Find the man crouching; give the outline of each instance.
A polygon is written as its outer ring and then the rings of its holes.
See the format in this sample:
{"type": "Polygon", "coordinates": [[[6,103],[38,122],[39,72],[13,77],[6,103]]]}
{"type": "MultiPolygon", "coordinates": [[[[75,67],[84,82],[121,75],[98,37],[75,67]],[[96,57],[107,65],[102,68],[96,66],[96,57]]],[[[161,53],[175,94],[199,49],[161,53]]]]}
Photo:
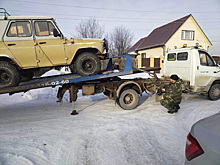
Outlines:
{"type": "Polygon", "coordinates": [[[178,112],[178,111],[180,108],[179,104],[181,103],[182,97],[182,85],[181,87],[182,81],[177,75],[174,74],[170,76],[170,83],[165,89],[165,94],[163,95],[163,99],[160,101],[161,105],[168,109],[168,113],[172,114],[178,112]]]}

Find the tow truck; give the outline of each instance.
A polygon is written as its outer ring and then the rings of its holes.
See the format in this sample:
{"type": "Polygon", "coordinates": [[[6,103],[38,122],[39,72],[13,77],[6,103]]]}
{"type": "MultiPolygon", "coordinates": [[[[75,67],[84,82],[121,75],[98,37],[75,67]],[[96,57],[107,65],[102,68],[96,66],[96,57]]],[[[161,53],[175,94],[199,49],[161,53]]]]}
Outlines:
{"type": "MultiPolygon", "coordinates": [[[[200,52],[200,57],[196,58],[198,63],[197,70],[203,67],[202,58],[205,52],[199,49],[195,48],[181,48],[167,52],[164,62],[164,76],[160,78],[153,72],[161,69],[156,67],[145,68],[143,69],[132,66],[131,59],[129,55],[117,57],[117,62],[119,58],[122,61],[123,67],[115,67],[115,61],[116,61],[114,57],[109,59],[106,69],[99,74],[95,74],[88,76],[83,77],[79,75],[75,74],[56,75],[47,77],[35,78],[28,82],[22,83],[18,86],[14,87],[9,87],[0,89],[0,94],[7,93],[10,95],[19,92],[25,92],[29,90],[39,88],[60,86],[57,95],[57,102],[61,102],[64,94],[68,89],[70,94],[69,96],[74,110],[74,103],[77,99],[77,94],[80,89],[83,95],[94,95],[100,93],[105,94],[109,99],[113,99],[121,108],[127,110],[131,110],[137,107],[139,102],[139,95],[142,96],[142,93],[145,92],[152,94],[156,94],[155,100],[158,101],[161,99],[161,91],[164,91],[165,86],[169,84],[169,76],[172,74],[178,74],[183,81],[182,88],[183,86],[183,92],[192,92],[199,93],[203,94],[204,90],[200,91],[195,91],[195,89],[201,89],[193,87],[191,81],[186,81],[183,73],[187,71],[186,66],[193,66],[188,64],[191,60],[193,52],[200,52]],[[145,72],[149,74],[149,78],[145,78],[123,79],[119,77],[132,74],[139,73],[141,72],[145,72]],[[174,56],[178,56],[174,58],[176,60],[168,60],[174,56]],[[185,70],[181,68],[185,66],[185,70]],[[200,66],[198,61],[200,61],[200,66]],[[181,53],[186,52],[188,53],[181,53]]],[[[211,76],[210,80],[215,80],[214,82],[210,83],[212,87],[208,89],[210,86],[206,85],[207,89],[206,93],[211,100],[217,100],[220,98],[219,87],[219,80],[217,75],[219,74],[219,66],[215,65],[212,67],[214,76],[210,74],[205,74],[211,76]]],[[[196,76],[197,79],[203,76],[204,72],[199,72],[202,74],[196,76]]],[[[186,74],[190,76],[195,78],[195,75],[187,72],[186,74]]]]}
{"type": "Polygon", "coordinates": [[[119,68],[115,69],[114,61],[115,59],[114,57],[109,59],[106,69],[101,72],[102,73],[83,77],[79,75],[75,74],[69,74],[59,75],[37,78],[35,78],[26,83],[22,83],[18,86],[13,87],[9,87],[0,89],[0,94],[8,93],[10,95],[20,92],[25,92],[29,90],[40,88],[60,86],[57,95],[57,102],[61,102],[64,94],[68,89],[70,94],[69,96],[74,110],[74,103],[77,99],[77,92],[81,89],[83,95],[94,95],[99,93],[103,93],[108,96],[109,99],[113,99],[120,107],[126,110],[131,110],[138,106],[139,100],[139,95],[142,96],[143,91],[150,92],[153,94],[157,93],[157,89],[169,82],[168,80],[159,78],[157,76],[153,71],[161,69],[156,67],[142,69],[138,68],[132,66],[131,59],[129,55],[124,56],[116,57],[119,58],[124,62],[123,68],[119,68]],[[119,76],[129,75],[132,74],[139,73],[142,72],[147,72],[150,76],[150,78],[121,79],[119,76]]]}

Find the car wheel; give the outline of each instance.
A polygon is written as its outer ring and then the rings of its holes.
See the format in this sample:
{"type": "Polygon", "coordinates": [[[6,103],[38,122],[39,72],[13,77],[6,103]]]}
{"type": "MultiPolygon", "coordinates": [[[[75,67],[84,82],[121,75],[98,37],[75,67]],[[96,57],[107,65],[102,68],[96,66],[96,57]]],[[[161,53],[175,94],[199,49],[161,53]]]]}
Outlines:
{"type": "Polygon", "coordinates": [[[83,53],[77,57],[75,65],[76,67],[76,72],[80,75],[84,76],[88,76],[96,73],[99,73],[101,69],[101,65],[100,60],[97,56],[97,55],[91,52],[85,52],[83,53]]]}
{"type": "Polygon", "coordinates": [[[214,84],[214,86],[213,84],[209,90],[208,95],[208,96],[210,100],[218,100],[220,97],[220,84],[214,84]]]}
{"type": "Polygon", "coordinates": [[[6,61],[0,61],[0,88],[2,88],[16,86],[20,83],[21,77],[18,69],[12,64],[6,61]]]}
{"type": "Polygon", "coordinates": [[[139,102],[139,96],[137,92],[133,89],[125,89],[121,94],[117,102],[119,105],[120,106],[124,109],[127,110],[131,110],[135,108],[137,106],[139,102]]]}

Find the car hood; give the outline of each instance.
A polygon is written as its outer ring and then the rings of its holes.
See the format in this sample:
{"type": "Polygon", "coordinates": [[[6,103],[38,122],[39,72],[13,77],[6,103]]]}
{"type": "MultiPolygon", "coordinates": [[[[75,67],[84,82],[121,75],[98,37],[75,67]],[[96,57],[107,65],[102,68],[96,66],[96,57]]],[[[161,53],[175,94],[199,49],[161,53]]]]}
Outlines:
{"type": "Polygon", "coordinates": [[[79,43],[97,43],[95,42],[103,43],[103,40],[101,39],[85,38],[81,39],[75,38],[71,40],[74,40],[74,42],[79,43]]]}

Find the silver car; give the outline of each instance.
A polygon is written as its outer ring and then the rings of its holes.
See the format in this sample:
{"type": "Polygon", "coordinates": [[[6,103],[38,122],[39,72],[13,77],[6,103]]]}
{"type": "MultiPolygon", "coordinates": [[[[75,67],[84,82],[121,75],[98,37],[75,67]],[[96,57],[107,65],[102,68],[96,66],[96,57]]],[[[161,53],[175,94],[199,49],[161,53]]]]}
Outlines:
{"type": "Polygon", "coordinates": [[[187,137],[186,148],[185,152],[186,156],[185,165],[220,165],[220,113],[214,115],[201,120],[195,123],[192,127],[190,132],[187,137]]]}

